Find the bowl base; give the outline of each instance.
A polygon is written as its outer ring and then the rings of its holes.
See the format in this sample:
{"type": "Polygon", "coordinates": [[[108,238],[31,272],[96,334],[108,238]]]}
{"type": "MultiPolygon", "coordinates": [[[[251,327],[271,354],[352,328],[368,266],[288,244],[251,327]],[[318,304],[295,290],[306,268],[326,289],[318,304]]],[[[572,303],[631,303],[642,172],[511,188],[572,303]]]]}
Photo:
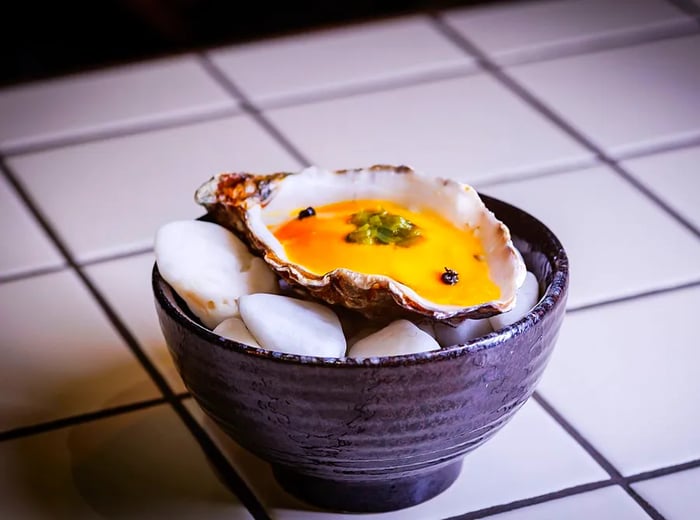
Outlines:
{"type": "Polygon", "coordinates": [[[287,492],[312,505],[325,509],[348,512],[385,512],[404,508],[418,504],[436,496],[448,488],[457,479],[464,459],[460,458],[435,470],[408,477],[360,481],[354,480],[329,480],[300,473],[288,467],[272,465],[276,480],[287,492]]]}

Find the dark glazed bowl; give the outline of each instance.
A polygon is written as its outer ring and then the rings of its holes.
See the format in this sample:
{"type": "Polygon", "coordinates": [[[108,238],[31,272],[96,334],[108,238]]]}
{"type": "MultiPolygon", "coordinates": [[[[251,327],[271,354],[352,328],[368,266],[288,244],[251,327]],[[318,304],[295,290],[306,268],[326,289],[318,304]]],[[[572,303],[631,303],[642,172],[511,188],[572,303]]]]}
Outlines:
{"type": "Polygon", "coordinates": [[[511,230],[515,244],[540,283],[542,299],[524,318],[511,326],[468,343],[428,353],[360,360],[307,357],[260,350],[221,337],[195,323],[154,266],[153,286],[158,316],[169,349],[186,386],[200,406],[234,441],[270,463],[278,482],[290,493],[310,503],[328,509],[361,512],[390,511],[423,502],[444,490],[458,477],[464,455],[492,437],[532,395],[552,352],[564,316],[569,274],[565,250],[550,230],[532,216],[499,200],[482,196],[485,203],[511,230]]]}

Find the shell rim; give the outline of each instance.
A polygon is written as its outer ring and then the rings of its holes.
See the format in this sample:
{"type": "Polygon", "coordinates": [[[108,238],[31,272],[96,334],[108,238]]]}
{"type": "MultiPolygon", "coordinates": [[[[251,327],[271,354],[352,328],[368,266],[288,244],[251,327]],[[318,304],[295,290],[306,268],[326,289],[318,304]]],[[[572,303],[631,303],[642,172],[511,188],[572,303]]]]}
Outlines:
{"type": "Polygon", "coordinates": [[[510,325],[465,343],[454,345],[434,351],[393,356],[381,356],[362,358],[309,356],[272,351],[243,344],[219,335],[197,323],[173,303],[166,293],[166,289],[175,295],[175,290],[161,277],[155,261],[152,270],[152,288],[157,305],[172,319],[192,333],[197,335],[211,345],[222,349],[271,361],[303,365],[334,367],[395,367],[419,364],[450,359],[497,347],[534,326],[559,305],[565,304],[569,280],[569,262],[564,248],[557,236],[542,222],[523,210],[496,198],[480,194],[485,200],[495,202],[527,217],[533,225],[537,225],[544,239],[549,242],[558,253],[552,264],[552,279],[537,304],[524,317],[510,325]]]}

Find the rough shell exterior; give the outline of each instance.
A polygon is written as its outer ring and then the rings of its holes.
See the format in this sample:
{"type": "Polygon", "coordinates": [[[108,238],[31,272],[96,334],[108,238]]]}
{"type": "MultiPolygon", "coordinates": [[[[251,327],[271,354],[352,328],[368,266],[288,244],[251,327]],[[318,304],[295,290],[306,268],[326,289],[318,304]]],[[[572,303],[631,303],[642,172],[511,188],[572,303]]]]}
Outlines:
{"type": "MultiPolygon", "coordinates": [[[[310,168],[299,173],[277,173],[266,175],[242,173],[222,173],[209,180],[198,189],[195,196],[197,202],[205,207],[214,221],[234,231],[278,273],[281,278],[301,292],[319,300],[359,311],[369,318],[386,319],[422,315],[438,320],[459,322],[466,318],[482,318],[509,310],[515,302],[515,294],[525,275],[525,266],[519,253],[512,244],[509,231],[483,204],[474,190],[469,186],[448,180],[427,178],[404,166],[375,165],[370,168],[329,172],[310,168]],[[493,278],[501,289],[501,299],[469,307],[443,306],[425,300],[409,288],[385,276],[371,275],[341,269],[319,276],[287,260],[281,246],[263,224],[265,213],[277,197],[284,199],[303,199],[293,194],[294,186],[306,180],[303,176],[309,177],[315,189],[306,191],[316,197],[316,204],[309,204],[308,200],[297,200],[289,209],[351,199],[353,195],[340,198],[332,192],[343,184],[354,190],[363,183],[383,183],[389,186],[393,183],[420,182],[422,188],[428,183],[441,193],[452,190],[474,207],[470,210],[479,215],[480,227],[486,228],[484,242],[490,242],[489,265],[496,268],[499,279],[493,278]]],[[[424,197],[424,189],[415,189],[420,193],[424,197]]]]}

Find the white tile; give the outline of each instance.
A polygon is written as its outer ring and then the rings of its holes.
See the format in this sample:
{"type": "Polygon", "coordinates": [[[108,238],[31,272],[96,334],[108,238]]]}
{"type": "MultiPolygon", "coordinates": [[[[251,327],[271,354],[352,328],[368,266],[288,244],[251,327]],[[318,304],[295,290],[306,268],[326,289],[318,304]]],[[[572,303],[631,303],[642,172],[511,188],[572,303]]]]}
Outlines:
{"type": "Polygon", "coordinates": [[[612,9],[609,0],[578,0],[573,1],[540,1],[506,5],[498,4],[456,10],[446,13],[445,20],[498,63],[506,64],[539,59],[647,38],[662,35],[696,30],[695,22],[666,0],[616,0],[612,9]]]}
{"type": "Polygon", "coordinates": [[[697,335],[694,325],[697,321],[697,310],[700,306],[700,286],[631,301],[590,309],[567,315],[551,362],[540,386],[542,394],[623,474],[630,475],[700,458],[700,423],[697,419],[697,397],[700,393],[700,380],[697,376],[697,367],[700,363],[697,335]]]}
{"type": "Polygon", "coordinates": [[[700,487],[700,468],[696,468],[654,479],[642,481],[632,485],[635,490],[653,506],[668,520],[695,520],[700,517],[700,502],[698,498],[698,491],[700,487]]]}
{"type": "Polygon", "coordinates": [[[143,410],[2,443],[0,447],[0,517],[8,519],[38,519],[47,518],[98,519],[112,518],[147,519],[159,518],[248,520],[252,518],[245,508],[219,480],[194,439],[169,407],[163,405],[143,410]]]}
{"type": "Polygon", "coordinates": [[[0,431],[147,399],[159,397],[157,390],[146,373],[77,278],[70,270],[8,283],[0,285],[0,351],[2,358],[0,365],[0,378],[3,390],[0,394],[0,431]]]}
{"type": "Polygon", "coordinates": [[[138,125],[148,122],[174,120],[195,114],[205,114],[234,108],[236,103],[206,72],[191,56],[140,63],[47,81],[21,85],[0,90],[0,149],[6,151],[25,146],[68,137],[82,136],[90,133],[138,125]]]}
{"type": "Polygon", "coordinates": [[[16,274],[31,270],[59,266],[64,264],[62,257],[48,237],[39,226],[34,218],[17,196],[5,177],[0,174],[0,242],[4,244],[0,252],[0,276],[16,274]]]}
{"type": "MultiPolygon", "coordinates": [[[[465,458],[463,470],[455,483],[440,495],[417,506],[389,513],[363,515],[363,518],[414,520],[430,518],[445,518],[589,482],[604,480],[609,476],[533,401],[529,401],[507,425],[490,440],[465,458]]],[[[309,507],[290,496],[277,485],[267,464],[246,452],[224,436],[210,420],[204,418],[203,413],[195,403],[189,401],[188,406],[222,446],[232,462],[276,519],[340,519],[352,516],[320,511],[309,507]]]]}
{"type": "Polygon", "coordinates": [[[86,268],[86,272],[112,306],[147,354],[167,380],[174,392],[184,392],[186,389],[177,371],[167,347],[157,318],[151,285],[151,274],[155,259],[152,252],[140,255],[93,265],[86,268]]]}
{"type": "Polygon", "coordinates": [[[471,182],[496,176],[511,175],[589,161],[592,156],[494,80],[484,74],[450,80],[270,111],[267,116],[315,163],[332,169],[383,164],[407,164],[434,175],[450,177],[471,182]]]}
{"type": "Polygon", "coordinates": [[[591,140],[615,156],[621,156],[638,150],[651,149],[670,143],[683,142],[700,137],[700,104],[697,99],[700,88],[700,35],[672,39],[624,48],[515,67],[508,70],[511,75],[591,140]]]}
{"type": "Polygon", "coordinates": [[[571,271],[571,284],[569,308],[700,280],[700,242],[693,235],[655,205],[630,184],[608,169],[596,168],[484,188],[483,192],[522,208],[541,220],[560,238],[569,256],[571,271]]]}
{"type": "Polygon", "coordinates": [[[629,172],[670,206],[690,222],[700,229],[700,203],[697,198],[700,193],[700,175],[698,175],[698,166],[700,162],[700,147],[694,147],[626,161],[622,164],[629,172]]]}
{"type": "Polygon", "coordinates": [[[594,518],[600,520],[649,520],[649,516],[619,486],[611,486],[597,490],[551,501],[488,517],[493,520],[589,520],[594,518]]]}
{"type": "Polygon", "coordinates": [[[214,63],[241,88],[250,99],[263,105],[276,101],[317,93],[328,93],[363,84],[381,83],[387,80],[414,78],[441,71],[466,71],[475,67],[474,61],[438,33],[424,17],[407,17],[309,33],[217,50],[211,53],[214,63]]]}
{"type": "Polygon", "coordinates": [[[44,212],[55,226],[71,251],[81,261],[116,253],[150,247],[158,226],[172,220],[197,217],[205,212],[192,200],[195,189],[215,174],[224,171],[248,171],[267,172],[298,168],[296,162],[258,126],[244,115],[230,118],[96,142],[16,157],[8,161],[44,212]]]}

